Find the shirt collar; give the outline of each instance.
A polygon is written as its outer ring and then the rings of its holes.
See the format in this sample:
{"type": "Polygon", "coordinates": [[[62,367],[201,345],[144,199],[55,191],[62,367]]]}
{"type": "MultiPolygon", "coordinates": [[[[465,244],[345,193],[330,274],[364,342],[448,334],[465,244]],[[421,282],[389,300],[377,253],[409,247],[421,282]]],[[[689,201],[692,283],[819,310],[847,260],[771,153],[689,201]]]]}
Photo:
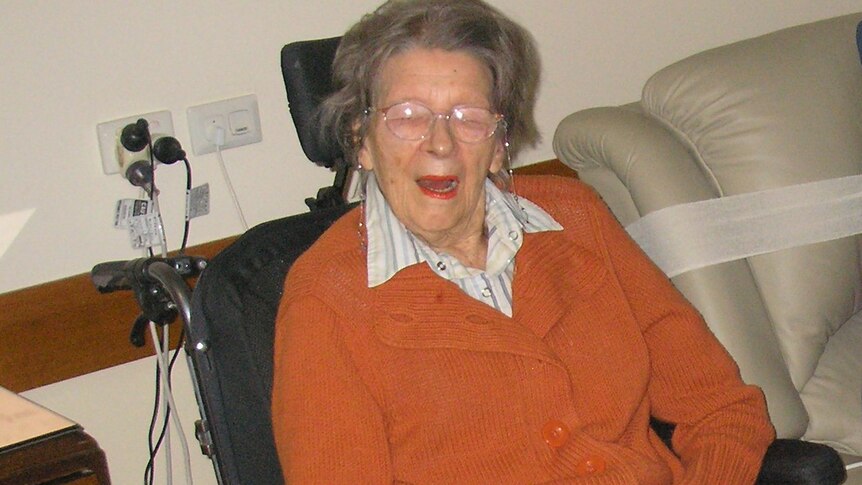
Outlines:
{"type": "MultiPolygon", "coordinates": [[[[426,262],[440,275],[440,269],[433,267],[442,261],[446,265],[445,278],[450,279],[466,277],[478,271],[459,264],[454,258],[436,252],[409,231],[397,218],[380,190],[373,172],[367,176],[365,211],[365,221],[367,236],[367,266],[369,287],[377,286],[387,281],[402,269],[415,264],[426,262]]],[[[488,256],[485,273],[496,274],[504,270],[521,247],[524,232],[531,233],[562,230],[562,226],[541,208],[524,198],[500,189],[487,178],[485,182],[486,204],[485,226],[489,237],[488,256]]]]}

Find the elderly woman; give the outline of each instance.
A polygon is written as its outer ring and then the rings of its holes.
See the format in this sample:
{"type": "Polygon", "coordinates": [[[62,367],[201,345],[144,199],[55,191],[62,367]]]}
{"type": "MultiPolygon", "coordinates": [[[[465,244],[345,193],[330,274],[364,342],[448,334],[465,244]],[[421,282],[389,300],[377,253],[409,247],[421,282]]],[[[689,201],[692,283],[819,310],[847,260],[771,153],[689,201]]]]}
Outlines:
{"type": "Polygon", "coordinates": [[[296,263],[289,274],[277,324],[273,410],[275,441],[288,483],[441,483],[752,484],[773,434],[761,391],[742,383],[735,365],[699,316],[633,243],[595,194],[577,181],[550,177],[520,177],[512,187],[507,176],[507,154],[538,138],[531,112],[538,72],[535,50],[526,31],[480,0],[390,0],[344,35],[333,66],[338,90],[325,104],[320,120],[336,134],[364,179],[363,205],[342,218],[296,263]],[[677,424],[672,453],[651,429],[650,416],[677,424]]]}

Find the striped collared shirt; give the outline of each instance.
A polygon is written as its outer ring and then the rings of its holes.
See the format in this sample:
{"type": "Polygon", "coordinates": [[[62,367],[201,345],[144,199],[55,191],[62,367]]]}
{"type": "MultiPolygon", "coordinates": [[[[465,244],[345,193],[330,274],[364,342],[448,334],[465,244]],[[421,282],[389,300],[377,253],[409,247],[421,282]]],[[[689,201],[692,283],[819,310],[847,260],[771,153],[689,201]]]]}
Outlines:
{"type": "Polygon", "coordinates": [[[366,192],[365,222],[367,231],[367,242],[368,286],[373,287],[384,283],[405,267],[426,262],[436,274],[456,284],[469,296],[490,306],[511,317],[512,313],[512,281],[514,274],[514,258],[522,244],[524,232],[530,233],[562,230],[560,224],[538,206],[522,197],[515,198],[511,193],[502,191],[489,180],[485,180],[486,206],[485,224],[488,236],[488,247],[485,271],[467,267],[448,254],[438,253],[409,231],[396,217],[379,188],[373,173],[368,173],[366,192]]]}

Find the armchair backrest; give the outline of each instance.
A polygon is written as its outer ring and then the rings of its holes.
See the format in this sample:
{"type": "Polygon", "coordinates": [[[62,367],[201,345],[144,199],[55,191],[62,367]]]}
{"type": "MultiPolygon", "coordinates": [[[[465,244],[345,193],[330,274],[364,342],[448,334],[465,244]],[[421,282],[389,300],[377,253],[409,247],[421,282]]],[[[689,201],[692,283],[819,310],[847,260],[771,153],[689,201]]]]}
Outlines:
{"type": "MultiPolygon", "coordinates": [[[[559,158],[579,171],[581,178],[595,186],[624,224],[658,209],[684,203],[862,173],[862,66],[855,40],[861,13],[795,27],[706,51],[664,68],[647,80],[640,103],[617,108],[600,108],[573,114],[560,125],[553,144],[559,158]]],[[[771,415],[781,437],[799,437],[830,442],[842,451],[862,453],[862,240],[858,236],[781,251],[708,267],[679,275],[672,281],[704,315],[709,325],[737,361],[746,380],[764,388],[771,415]]]]}

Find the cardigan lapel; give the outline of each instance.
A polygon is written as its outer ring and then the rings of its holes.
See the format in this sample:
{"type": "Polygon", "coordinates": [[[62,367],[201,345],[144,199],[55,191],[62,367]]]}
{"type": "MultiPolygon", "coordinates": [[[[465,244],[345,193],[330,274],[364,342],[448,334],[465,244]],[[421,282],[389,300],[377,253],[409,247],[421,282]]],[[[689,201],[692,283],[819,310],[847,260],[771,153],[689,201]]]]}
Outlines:
{"type": "Polygon", "coordinates": [[[449,348],[485,352],[503,352],[527,356],[558,364],[557,358],[541,340],[527,328],[494,309],[464,294],[455,284],[437,276],[424,264],[407,267],[389,281],[377,287],[374,292],[375,296],[374,331],[384,343],[395,347],[416,349],[431,348],[449,348]]]}
{"type": "Polygon", "coordinates": [[[510,353],[539,359],[558,365],[559,361],[554,353],[541,339],[566,313],[573,299],[583,299],[600,286],[607,272],[599,259],[582,250],[572,249],[569,241],[558,233],[528,234],[517,260],[513,288],[515,299],[513,319],[463,293],[455,284],[437,276],[424,264],[405,268],[389,281],[373,289],[370,293],[374,302],[374,331],[386,345],[402,348],[452,348],[477,351],[510,353]]]}
{"type": "Polygon", "coordinates": [[[524,246],[516,262],[516,276],[513,283],[514,303],[513,317],[531,330],[541,338],[569,311],[574,307],[582,308],[592,294],[605,283],[608,272],[602,259],[566,238],[564,233],[548,233],[526,234],[524,246]]]}

